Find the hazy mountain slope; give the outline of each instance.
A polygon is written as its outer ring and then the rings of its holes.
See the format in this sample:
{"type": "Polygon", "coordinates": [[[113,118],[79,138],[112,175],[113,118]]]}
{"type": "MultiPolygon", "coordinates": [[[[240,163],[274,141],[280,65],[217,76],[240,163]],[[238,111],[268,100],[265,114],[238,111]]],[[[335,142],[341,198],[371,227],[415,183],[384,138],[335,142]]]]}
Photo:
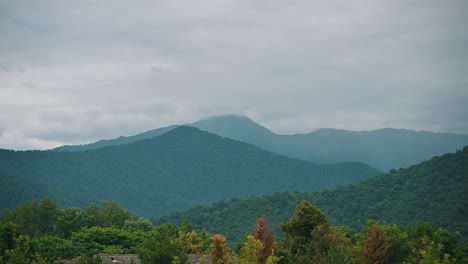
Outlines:
{"type": "Polygon", "coordinates": [[[83,151],[87,150],[96,149],[108,146],[128,144],[139,140],[148,139],[154,137],[159,136],[168,132],[177,127],[177,125],[173,125],[171,126],[165,127],[152,130],[145,132],[132,136],[122,136],[114,139],[102,140],[93,143],[81,145],[66,145],[55,148],[54,151],[69,152],[83,151]]]}
{"type": "Polygon", "coordinates": [[[46,197],[53,198],[58,202],[60,206],[66,207],[73,206],[86,206],[91,201],[85,197],[75,193],[66,193],[46,185],[32,181],[27,178],[0,173],[1,198],[0,201],[0,213],[5,209],[13,209],[22,204],[34,200],[39,201],[46,197]]]}
{"type": "Polygon", "coordinates": [[[346,163],[334,165],[319,165],[274,154],[245,143],[225,138],[190,127],[181,126],[161,136],[124,145],[112,146],[81,152],[29,151],[0,151],[0,167],[2,171],[23,177],[70,192],[83,194],[95,201],[103,199],[113,199],[138,214],[145,216],[160,216],[174,211],[186,209],[196,204],[205,204],[227,198],[266,194],[281,191],[293,191],[320,190],[350,183],[354,183],[382,173],[364,163],[346,163]]]}
{"type": "Polygon", "coordinates": [[[204,228],[211,232],[226,234],[231,241],[235,241],[253,230],[255,219],[264,215],[278,230],[279,222],[288,220],[294,213],[294,206],[304,199],[309,200],[324,211],[332,222],[337,225],[348,225],[358,230],[364,227],[367,220],[373,219],[406,225],[412,225],[423,222],[447,228],[452,231],[460,231],[468,239],[468,146],[461,151],[437,157],[406,169],[396,170],[382,176],[372,178],[355,185],[313,193],[297,193],[293,194],[281,193],[265,196],[219,202],[209,206],[198,206],[187,211],[158,219],[157,223],[166,222],[181,223],[184,219],[188,219],[196,229],[204,228]]]}
{"type": "MultiPolygon", "coordinates": [[[[333,129],[321,129],[307,134],[285,135],[277,135],[266,128],[254,122],[247,117],[231,115],[208,118],[197,122],[190,125],[212,133],[249,143],[272,152],[317,163],[333,163],[351,161],[363,162],[384,171],[413,165],[437,155],[454,151],[468,144],[468,135],[459,135],[444,133],[418,132],[410,130],[388,128],[379,130],[358,132],[333,129]]],[[[160,135],[176,127],[172,126],[146,132],[132,137],[122,137],[112,140],[100,141],[96,143],[80,146],[66,146],[55,149],[62,151],[75,151],[99,148],[103,146],[126,144],[135,141],[160,135]]]]}
{"type": "Polygon", "coordinates": [[[193,126],[223,136],[246,142],[275,153],[318,163],[334,163],[348,161],[354,161],[363,162],[384,171],[413,165],[435,156],[454,151],[468,144],[468,135],[458,135],[446,133],[417,132],[412,130],[396,129],[389,128],[371,131],[363,131],[359,132],[333,129],[322,129],[306,134],[284,135],[277,135],[246,117],[230,115],[211,118],[194,123],[193,126]]]}

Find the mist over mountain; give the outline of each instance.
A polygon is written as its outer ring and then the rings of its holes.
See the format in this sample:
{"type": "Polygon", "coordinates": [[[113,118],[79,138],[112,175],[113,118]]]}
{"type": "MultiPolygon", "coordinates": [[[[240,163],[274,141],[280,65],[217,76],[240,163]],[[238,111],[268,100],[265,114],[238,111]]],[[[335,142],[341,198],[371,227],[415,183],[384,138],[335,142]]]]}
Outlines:
{"type": "Polygon", "coordinates": [[[226,234],[233,243],[252,231],[253,224],[258,217],[264,217],[279,231],[279,223],[287,221],[294,213],[295,206],[303,200],[307,200],[320,208],[335,225],[345,225],[361,231],[368,220],[372,219],[405,226],[413,226],[420,223],[427,223],[446,228],[452,231],[460,231],[466,240],[468,232],[468,145],[462,150],[436,157],[405,169],[394,170],[382,176],[374,177],[357,184],[330,190],[311,193],[278,193],[271,195],[221,201],[208,206],[198,206],[189,210],[158,219],[155,223],[182,223],[186,218],[198,230],[205,229],[211,232],[226,234]]]}
{"type": "MultiPolygon", "coordinates": [[[[446,133],[439,133],[387,128],[370,131],[352,131],[333,129],[321,129],[307,134],[279,135],[256,123],[246,116],[226,115],[206,119],[196,122],[190,125],[224,137],[246,142],[266,150],[291,157],[313,162],[329,164],[348,161],[363,162],[383,171],[407,167],[435,156],[454,151],[468,144],[468,135],[461,135],[446,133]]],[[[129,137],[122,137],[112,140],[100,141],[96,143],[80,146],[67,146],[56,149],[62,151],[76,151],[99,148],[103,146],[125,144],[142,139],[160,135],[176,127],[176,126],[165,127],[129,137]]]]}
{"type": "Polygon", "coordinates": [[[139,215],[146,216],[160,216],[176,211],[187,209],[196,204],[205,204],[228,198],[268,194],[280,191],[298,191],[319,190],[357,182],[382,173],[364,163],[343,163],[332,165],[319,165],[271,153],[246,143],[226,138],[191,127],[180,126],[163,135],[123,145],[108,146],[92,150],[73,152],[45,151],[22,151],[0,150],[0,164],[1,172],[22,177],[67,193],[74,193],[82,195],[96,202],[105,199],[115,200],[139,215]]]}

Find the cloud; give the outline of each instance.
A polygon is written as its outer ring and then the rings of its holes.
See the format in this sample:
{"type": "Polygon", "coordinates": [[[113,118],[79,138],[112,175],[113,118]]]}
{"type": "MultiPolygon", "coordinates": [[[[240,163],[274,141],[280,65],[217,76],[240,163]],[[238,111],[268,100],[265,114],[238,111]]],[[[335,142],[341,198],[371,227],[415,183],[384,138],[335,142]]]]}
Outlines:
{"type": "Polygon", "coordinates": [[[246,114],[278,133],[293,133],[306,132],[323,127],[363,130],[394,127],[468,134],[466,100],[468,96],[468,37],[466,12],[468,8],[466,1],[428,1],[416,3],[401,0],[393,1],[360,0],[351,2],[335,1],[156,1],[144,0],[137,3],[122,1],[83,1],[67,2],[52,0],[34,2],[20,1],[0,1],[0,124],[6,124],[0,139],[0,147],[23,148],[47,148],[61,144],[80,143],[135,133],[171,124],[189,123],[208,116],[229,113],[246,114]]]}

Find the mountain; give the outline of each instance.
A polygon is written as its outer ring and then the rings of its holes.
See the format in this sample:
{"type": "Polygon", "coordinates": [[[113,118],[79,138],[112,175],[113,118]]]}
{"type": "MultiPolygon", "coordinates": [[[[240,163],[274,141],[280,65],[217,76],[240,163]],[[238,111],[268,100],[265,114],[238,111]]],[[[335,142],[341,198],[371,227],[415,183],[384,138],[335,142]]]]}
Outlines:
{"type": "Polygon", "coordinates": [[[152,138],[166,133],[179,126],[175,125],[171,125],[173,126],[169,126],[152,130],[145,132],[132,136],[121,136],[117,138],[113,139],[105,140],[100,140],[94,143],[87,144],[81,145],[66,145],[55,148],[54,151],[67,152],[73,152],[90,150],[110,146],[119,145],[123,145],[131,143],[140,140],[152,138]]]}
{"type": "Polygon", "coordinates": [[[464,238],[468,240],[468,145],[463,150],[437,157],[406,169],[394,170],[387,174],[369,179],[358,184],[314,193],[277,193],[272,195],[242,199],[234,199],[223,201],[207,206],[198,206],[189,210],[158,219],[156,223],[181,223],[187,218],[194,228],[200,230],[204,228],[210,232],[225,234],[231,242],[236,241],[253,230],[256,218],[264,216],[279,234],[279,223],[286,221],[293,216],[295,206],[303,200],[308,200],[325,212],[333,224],[350,226],[356,230],[362,230],[366,223],[370,219],[410,226],[425,222],[454,231],[460,231],[464,238]]]}
{"type": "Polygon", "coordinates": [[[58,202],[60,206],[65,207],[76,206],[80,206],[84,207],[91,202],[85,197],[75,193],[65,192],[47,185],[35,182],[29,179],[30,178],[16,176],[0,173],[0,184],[2,191],[2,198],[0,201],[0,212],[6,209],[12,210],[23,203],[35,200],[41,200],[46,197],[52,198],[58,202]]]}
{"type": "Polygon", "coordinates": [[[249,144],[222,137],[192,127],[180,126],[163,135],[123,145],[110,146],[97,149],[77,152],[39,151],[22,151],[0,150],[0,171],[6,173],[19,176],[67,192],[80,194],[97,202],[103,199],[113,199],[141,216],[160,216],[176,211],[187,209],[196,204],[205,204],[228,198],[267,194],[284,191],[320,190],[357,182],[382,173],[364,163],[343,163],[332,165],[319,165],[274,154],[249,144]]]}
{"type": "MultiPolygon", "coordinates": [[[[388,171],[394,168],[404,168],[418,163],[435,156],[454,151],[468,144],[468,135],[460,135],[445,133],[434,133],[430,132],[388,128],[371,131],[352,131],[333,129],[321,129],[307,134],[279,135],[256,123],[249,118],[242,116],[229,115],[207,118],[190,125],[218,135],[245,142],[275,153],[312,162],[330,164],[349,161],[363,162],[383,171],[388,171]]],[[[127,144],[139,140],[149,138],[165,133],[178,126],[172,126],[146,132],[132,137],[122,137],[112,140],[101,141],[91,144],[79,146],[66,146],[55,149],[61,151],[76,151],[99,148],[103,146],[127,144]]]]}
{"type": "Polygon", "coordinates": [[[395,168],[402,168],[419,163],[432,157],[457,150],[468,144],[468,135],[460,135],[445,133],[434,133],[430,132],[388,128],[371,131],[352,131],[333,129],[321,129],[307,134],[279,135],[256,123],[247,117],[229,115],[210,118],[197,122],[192,125],[206,131],[252,144],[269,151],[287,156],[317,163],[330,164],[347,161],[363,162],[383,171],[388,171],[395,168]]]}

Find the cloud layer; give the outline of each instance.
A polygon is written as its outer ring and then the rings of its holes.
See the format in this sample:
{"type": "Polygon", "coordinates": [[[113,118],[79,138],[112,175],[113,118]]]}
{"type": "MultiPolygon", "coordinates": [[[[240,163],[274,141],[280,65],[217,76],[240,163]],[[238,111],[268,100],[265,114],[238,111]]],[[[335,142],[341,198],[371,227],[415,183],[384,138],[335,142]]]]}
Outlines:
{"type": "Polygon", "coordinates": [[[278,133],[292,133],[307,132],[323,127],[363,130],[392,127],[468,134],[468,5],[466,1],[377,1],[371,0],[343,1],[148,1],[7,1],[0,0],[0,129],[0,148],[29,149],[46,149],[62,144],[86,143],[100,139],[132,134],[171,124],[192,122],[208,116],[232,113],[247,115],[278,133]]]}

